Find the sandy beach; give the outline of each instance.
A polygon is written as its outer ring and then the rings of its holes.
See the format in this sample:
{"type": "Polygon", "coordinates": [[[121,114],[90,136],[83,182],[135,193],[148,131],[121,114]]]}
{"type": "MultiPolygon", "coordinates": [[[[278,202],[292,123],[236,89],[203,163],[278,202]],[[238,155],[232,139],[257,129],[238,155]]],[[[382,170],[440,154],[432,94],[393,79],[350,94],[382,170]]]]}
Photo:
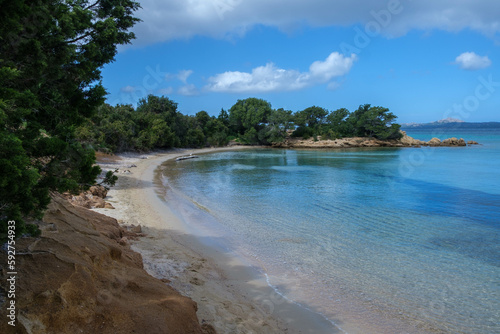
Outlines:
{"type": "Polygon", "coordinates": [[[189,233],[180,218],[175,215],[157,194],[154,181],[157,168],[163,162],[183,155],[209,153],[217,150],[240,149],[245,148],[224,148],[220,149],[180,150],[143,155],[139,154],[124,154],[112,157],[100,157],[100,164],[104,170],[118,169],[119,182],[108,192],[107,199],[116,209],[93,209],[96,211],[117,219],[122,226],[139,226],[144,236],[130,242],[132,249],[142,254],[145,269],[149,274],[164,281],[182,294],[191,298],[198,303],[198,315],[200,322],[210,324],[220,333],[343,333],[341,329],[335,326],[320,315],[287,300],[277,293],[266,282],[265,276],[247,264],[244,259],[232,253],[207,237],[203,241],[189,233]]]}

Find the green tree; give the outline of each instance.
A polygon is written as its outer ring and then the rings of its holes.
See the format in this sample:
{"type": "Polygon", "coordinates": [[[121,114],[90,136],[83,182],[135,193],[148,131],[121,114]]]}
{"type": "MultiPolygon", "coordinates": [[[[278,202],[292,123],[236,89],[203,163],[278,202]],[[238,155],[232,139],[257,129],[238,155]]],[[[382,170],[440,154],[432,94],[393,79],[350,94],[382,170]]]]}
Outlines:
{"type": "Polygon", "coordinates": [[[167,122],[174,122],[178,116],[177,107],[178,109],[178,104],[167,97],[163,96],[159,97],[151,94],[145,98],[141,98],[138,103],[136,111],[144,113],[163,114],[166,118],[167,122]]]}
{"type": "Polygon", "coordinates": [[[251,127],[253,128],[248,129],[244,134],[239,136],[239,138],[243,144],[256,145],[260,143],[259,138],[259,134],[255,127],[251,127]]]}
{"type": "Polygon", "coordinates": [[[153,118],[160,117],[164,120],[174,135],[172,138],[174,140],[166,147],[177,147],[186,146],[186,136],[189,128],[184,115],[177,111],[178,104],[167,97],[162,96],[160,97],[153,95],[148,95],[147,98],[144,98],[139,101],[136,111],[137,111],[136,116],[143,119],[142,123],[139,124],[140,130],[145,131],[150,125],[153,118]]]}
{"type": "Polygon", "coordinates": [[[295,124],[299,126],[306,126],[314,129],[317,125],[322,124],[325,118],[328,114],[327,110],[323,108],[315,106],[312,106],[300,111],[295,114],[295,124]]]}
{"type": "Polygon", "coordinates": [[[134,108],[130,105],[116,105],[115,107],[105,104],[99,107],[95,116],[85,124],[77,128],[77,138],[81,141],[83,136],[90,133],[91,143],[94,148],[101,149],[108,149],[114,152],[118,152],[133,149],[135,144],[132,139],[136,134],[137,126],[133,120],[134,108]]]}
{"type": "Polygon", "coordinates": [[[258,141],[257,134],[261,129],[265,127],[272,110],[270,103],[264,100],[255,98],[248,98],[244,100],[238,100],[236,104],[231,107],[229,111],[229,122],[231,130],[236,134],[240,135],[243,140],[249,143],[257,143],[258,141]]]}
{"type": "Polygon", "coordinates": [[[331,139],[340,138],[344,137],[349,135],[350,133],[346,120],[350,113],[348,109],[344,108],[341,108],[331,112],[326,118],[327,132],[327,137],[331,139]]]}
{"type": "Polygon", "coordinates": [[[386,139],[396,139],[402,137],[399,131],[400,126],[392,122],[397,118],[388,108],[380,107],[373,107],[369,104],[365,104],[360,106],[356,111],[351,114],[347,120],[348,123],[352,126],[354,135],[359,136],[367,136],[385,140],[386,139]]]}
{"type": "Polygon", "coordinates": [[[311,106],[301,111],[295,113],[294,118],[295,123],[298,127],[294,133],[294,136],[303,137],[308,138],[306,137],[315,136],[321,134],[320,127],[324,122],[325,118],[328,114],[327,110],[323,108],[315,106],[311,106]]]}
{"type": "Polygon", "coordinates": [[[102,66],[112,61],[117,51],[116,45],[129,43],[134,36],[127,30],[139,20],[131,14],[140,7],[137,2],[130,0],[53,0],[49,1],[35,0],[2,1],[0,3],[0,75],[0,132],[3,146],[11,145],[9,156],[2,146],[1,168],[18,171],[3,176],[1,193],[0,214],[0,233],[5,230],[5,222],[9,219],[32,215],[39,217],[49,201],[49,190],[74,190],[93,183],[100,169],[94,166],[95,156],[93,151],[81,146],[74,137],[75,128],[95,112],[96,108],[104,102],[105,91],[100,82],[102,66]]]}
{"type": "Polygon", "coordinates": [[[293,128],[293,120],[292,111],[281,108],[272,111],[268,119],[268,123],[265,128],[261,131],[259,139],[263,143],[281,143],[286,139],[287,135],[287,131],[293,128]]]}
{"type": "Polygon", "coordinates": [[[227,111],[222,108],[218,116],[218,120],[222,122],[226,127],[229,127],[229,115],[227,111]]]}
{"type": "Polygon", "coordinates": [[[205,136],[202,129],[199,127],[195,127],[197,128],[192,128],[188,129],[186,136],[186,142],[185,147],[197,148],[205,146],[206,141],[205,136]]]}
{"type": "Polygon", "coordinates": [[[206,132],[205,134],[207,139],[207,144],[211,146],[222,146],[228,144],[228,134],[229,132],[228,128],[220,118],[213,117],[206,125],[206,132]]]}
{"type": "Polygon", "coordinates": [[[203,129],[205,129],[208,123],[211,119],[211,118],[207,112],[203,110],[197,113],[196,114],[196,120],[199,126],[203,129]]]}
{"type": "Polygon", "coordinates": [[[0,240],[4,238],[6,231],[4,219],[14,220],[18,222],[17,230],[21,232],[26,229],[21,216],[22,213],[35,211],[35,208],[47,205],[49,201],[47,195],[47,191],[41,187],[37,187],[37,183],[40,178],[39,171],[30,166],[30,159],[25,150],[23,149],[21,140],[14,135],[6,131],[0,130],[0,206],[2,214],[2,224],[0,227],[0,240]]]}

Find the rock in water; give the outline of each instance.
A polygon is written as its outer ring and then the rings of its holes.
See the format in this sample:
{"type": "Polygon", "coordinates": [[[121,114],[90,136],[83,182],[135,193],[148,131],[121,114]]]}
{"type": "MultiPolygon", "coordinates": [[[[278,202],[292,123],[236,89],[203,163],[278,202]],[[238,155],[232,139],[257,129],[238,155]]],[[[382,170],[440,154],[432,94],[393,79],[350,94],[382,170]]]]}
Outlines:
{"type": "Polygon", "coordinates": [[[445,139],[442,141],[442,145],[445,146],[466,146],[466,144],[463,138],[457,139],[456,137],[452,137],[452,138],[445,139]]]}
{"type": "Polygon", "coordinates": [[[428,140],[428,145],[431,146],[440,146],[441,144],[441,140],[438,138],[435,137],[433,138],[429,141],[428,140]]]}

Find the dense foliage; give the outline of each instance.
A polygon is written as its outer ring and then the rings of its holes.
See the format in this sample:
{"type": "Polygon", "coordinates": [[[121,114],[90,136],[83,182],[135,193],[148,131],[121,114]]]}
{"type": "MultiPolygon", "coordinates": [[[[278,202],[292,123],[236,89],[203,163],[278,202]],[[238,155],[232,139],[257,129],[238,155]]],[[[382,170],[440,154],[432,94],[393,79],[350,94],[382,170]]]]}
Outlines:
{"type": "Polygon", "coordinates": [[[94,183],[100,169],[94,165],[95,159],[94,151],[77,141],[73,129],[87,119],[104,101],[105,91],[99,81],[101,77],[100,67],[114,59],[117,45],[127,43],[135,36],[127,31],[138,20],[131,15],[140,6],[132,0],[15,0],[0,0],[0,116],[0,236],[5,233],[7,220],[17,220],[17,234],[23,233],[27,228],[22,221],[23,216],[39,217],[49,201],[49,190],[73,191],[94,183]]]}
{"type": "Polygon", "coordinates": [[[99,107],[96,116],[77,128],[76,132],[80,141],[101,151],[117,152],[134,150],[139,151],[148,151],[154,149],[163,149],[175,147],[186,147],[221,146],[227,144],[229,131],[227,124],[227,113],[223,110],[218,118],[211,116],[205,111],[200,111],[194,116],[184,115],[177,110],[177,104],[168,98],[150,95],[146,98],[140,100],[136,109],[129,105],[122,105],[112,106],[105,104],[99,107]]]}
{"type": "Polygon", "coordinates": [[[204,110],[193,116],[184,115],[177,111],[177,104],[168,98],[149,95],[146,99],[141,99],[135,109],[130,105],[102,105],[95,116],[77,129],[77,135],[81,142],[103,151],[117,152],[131,150],[145,151],[164,148],[218,146],[226,145],[232,138],[244,144],[266,145],[283,142],[292,131],[294,136],[309,138],[319,136],[330,139],[359,136],[383,139],[400,138],[399,125],[391,123],[397,118],[385,108],[362,105],[352,113],[343,108],[330,112],[323,108],[315,106],[294,113],[289,110],[273,109],[270,103],[262,99],[252,98],[237,101],[228,111],[222,109],[218,117],[211,116],[204,110]]]}

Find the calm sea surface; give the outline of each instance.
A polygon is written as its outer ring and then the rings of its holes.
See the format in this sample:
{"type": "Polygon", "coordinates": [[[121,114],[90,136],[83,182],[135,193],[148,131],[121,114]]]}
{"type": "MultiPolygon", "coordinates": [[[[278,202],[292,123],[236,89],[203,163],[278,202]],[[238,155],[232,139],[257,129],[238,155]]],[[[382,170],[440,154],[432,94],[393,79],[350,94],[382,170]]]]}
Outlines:
{"type": "Polygon", "coordinates": [[[390,329],[392,318],[408,325],[392,332],[412,332],[412,326],[423,332],[475,333],[500,333],[500,130],[408,131],[409,135],[421,139],[457,137],[480,142],[479,146],[462,147],[325,150],[299,150],[265,149],[215,153],[180,162],[167,162],[163,177],[167,202],[192,230],[205,235],[210,235],[244,256],[267,275],[270,285],[285,296],[322,314],[342,329],[350,322],[362,321],[390,329]]]}

